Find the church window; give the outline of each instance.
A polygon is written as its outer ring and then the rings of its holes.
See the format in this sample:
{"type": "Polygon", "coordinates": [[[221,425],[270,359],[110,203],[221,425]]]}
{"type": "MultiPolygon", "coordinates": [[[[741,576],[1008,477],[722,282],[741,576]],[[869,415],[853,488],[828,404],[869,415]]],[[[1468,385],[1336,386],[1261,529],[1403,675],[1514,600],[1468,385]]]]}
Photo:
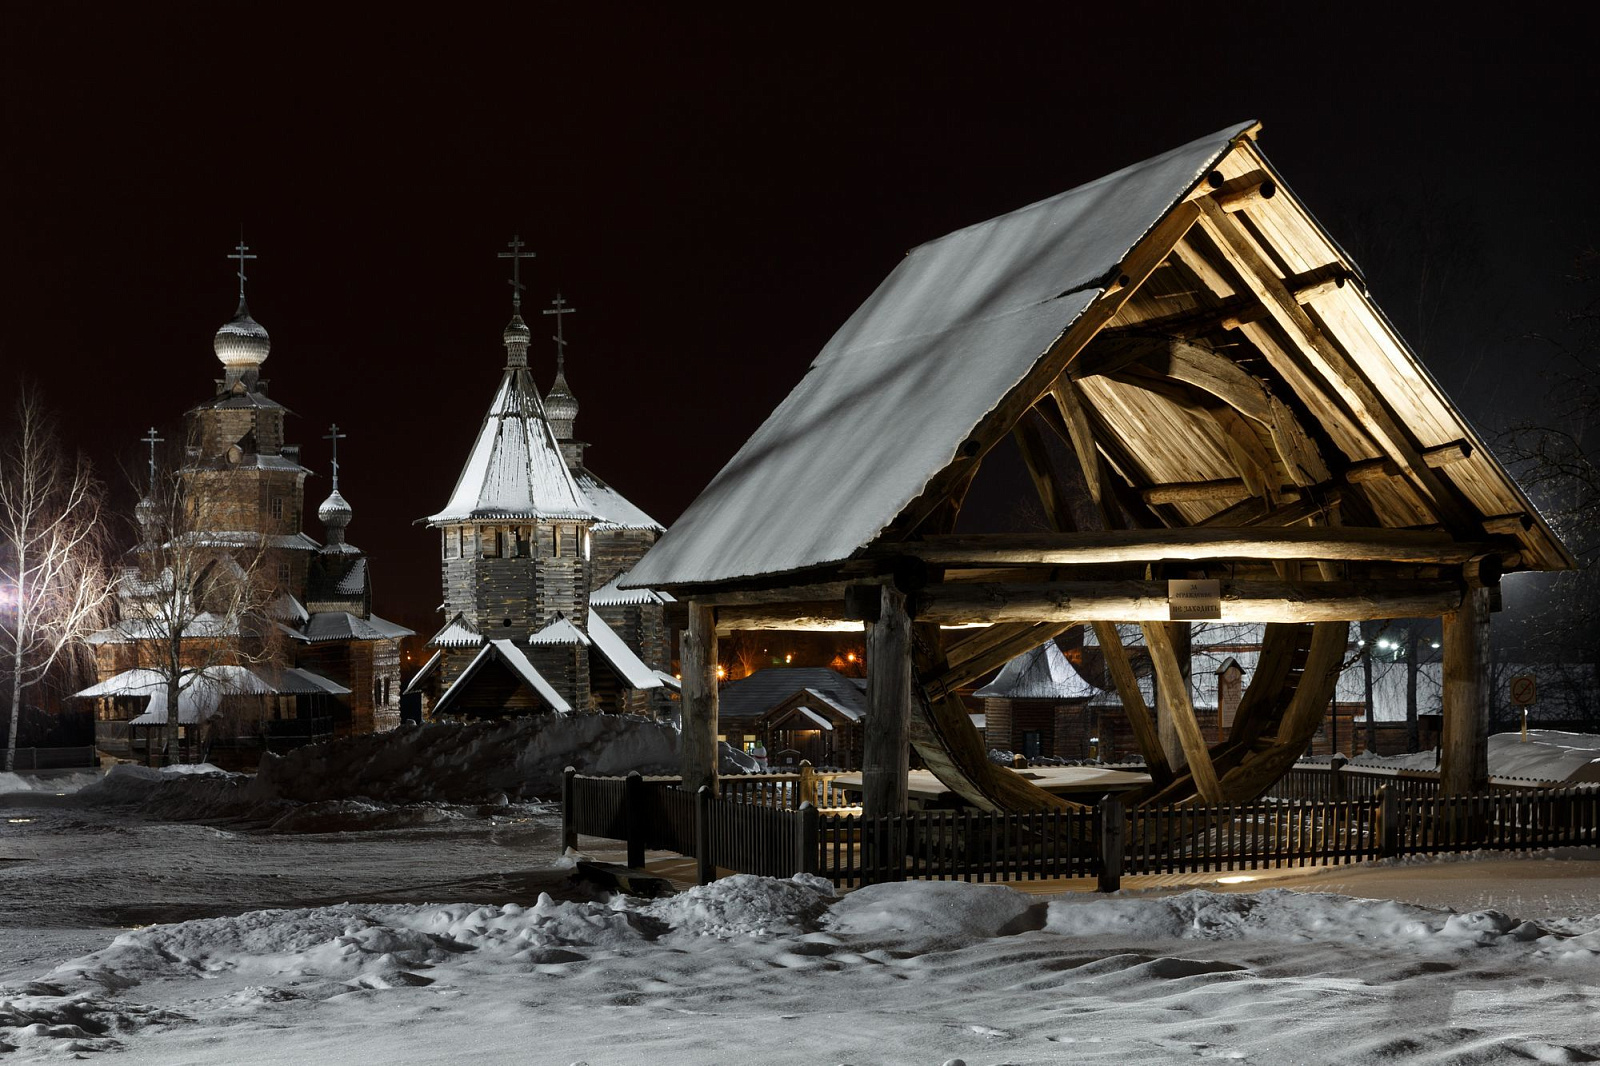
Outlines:
{"type": "Polygon", "coordinates": [[[275,519],[282,519],[284,510],[284,501],[282,497],[273,497],[270,502],[270,510],[271,516],[275,519]]]}
{"type": "Polygon", "coordinates": [[[499,556],[499,530],[495,527],[484,527],[482,531],[482,558],[493,558],[499,556]]]}
{"type": "Polygon", "coordinates": [[[516,532],[517,542],[517,558],[527,558],[531,556],[532,540],[530,527],[518,527],[516,532]]]}
{"type": "Polygon", "coordinates": [[[553,527],[554,546],[553,555],[556,557],[560,557],[562,553],[562,527],[558,524],[553,527]]]}
{"type": "Polygon", "coordinates": [[[444,531],[443,539],[444,549],[444,558],[453,559],[461,557],[461,530],[457,527],[450,527],[444,531]]]}
{"type": "Polygon", "coordinates": [[[290,565],[287,561],[279,563],[277,568],[278,580],[281,585],[287,585],[291,582],[292,574],[290,565]]]}
{"type": "Polygon", "coordinates": [[[590,530],[582,527],[581,532],[582,554],[586,561],[592,557],[592,536],[590,530]]]}

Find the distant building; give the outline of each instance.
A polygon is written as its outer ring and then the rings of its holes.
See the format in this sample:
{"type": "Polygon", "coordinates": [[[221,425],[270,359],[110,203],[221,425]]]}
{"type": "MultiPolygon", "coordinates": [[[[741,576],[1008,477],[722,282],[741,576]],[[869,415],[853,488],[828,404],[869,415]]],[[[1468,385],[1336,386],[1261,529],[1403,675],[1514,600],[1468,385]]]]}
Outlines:
{"type": "MultiPolygon", "coordinates": [[[[550,393],[541,399],[527,362],[531,333],[517,309],[502,336],[508,359],[499,385],[450,498],[427,522],[440,532],[444,625],[427,643],[435,651],[407,688],[423,695],[430,717],[478,717],[547,712],[661,713],[667,709],[669,653],[664,608],[671,598],[645,589],[619,591],[617,581],[653,544],[664,528],[583,465],[584,444],[572,436],[579,405],[565,379],[563,347],[550,393]]],[[[554,309],[561,346],[560,316],[570,311],[558,296],[554,309]]]]}
{"type": "Polygon", "coordinates": [[[784,766],[808,760],[816,767],[858,768],[861,764],[862,724],[867,712],[865,679],[847,677],[829,668],[780,667],[762,670],[723,685],[719,693],[719,739],[748,752],[764,746],[771,766],[784,766]]]}
{"type": "MultiPolygon", "coordinates": [[[[327,541],[321,545],[302,530],[308,469],[301,464],[299,446],[285,442],[285,408],[271,397],[261,367],[271,350],[269,334],[250,314],[243,296],[243,276],[237,313],[216,334],[213,348],[225,371],[212,396],[186,413],[181,478],[190,501],[205,500],[190,536],[203,537],[218,566],[255,564],[272,591],[261,617],[194,620],[184,645],[206,661],[206,683],[193,685],[179,702],[184,752],[253,765],[262,750],[328,736],[356,734],[391,728],[399,723],[399,641],[412,632],[373,614],[370,559],[345,538],[354,510],[339,490],[336,460],[332,492],[318,510],[327,541]],[[252,646],[246,662],[220,663],[207,651],[208,641],[252,646]],[[274,634],[282,638],[280,648],[263,654],[274,634]]],[[[149,747],[167,719],[164,674],[158,672],[159,600],[170,592],[171,572],[157,573],[158,546],[151,541],[155,503],[147,496],[138,507],[144,535],[121,585],[118,622],[91,638],[100,682],[76,696],[95,700],[98,746],[113,756],[151,754],[149,747]]]]}

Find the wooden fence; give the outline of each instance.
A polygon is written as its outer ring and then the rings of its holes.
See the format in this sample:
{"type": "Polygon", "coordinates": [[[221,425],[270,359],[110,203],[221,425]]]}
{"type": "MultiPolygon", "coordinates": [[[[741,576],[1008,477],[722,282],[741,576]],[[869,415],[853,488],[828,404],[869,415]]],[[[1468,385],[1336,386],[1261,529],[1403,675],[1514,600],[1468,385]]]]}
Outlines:
{"type": "Polygon", "coordinates": [[[972,810],[934,810],[871,818],[854,813],[827,814],[808,802],[789,810],[768,791],[735,789],[719,799],[707,788],[694,795],[677,787],[677,779],[582,778],[569,769],[563,784],[563,840],[574,848],[579,834],[625,840],[629,866],[643,867],[647,849],[695,857],[702,884],[722,869],[780,877],[814,872],[842,887],[905,879],[1004,881],[1096,877],[1102,891],[1118,888],[1123,875],[1175,874],[1345,864],[1382,856],[1478,850],[1517,850],[1600,843],[1600,789],[1522,790],[1449,798],[1382,789],[1372,798],[1286,802],[1267,800],[1248,805],[1143,807],[1126,810],[1112,797],[1093,810],[994,814],[972,810]]]}
{"type": "MultiPolygon", "coordinates": [[[[1268,798],[1287,801],[1376,800],[1382,789],[1404,796],[1424,798],[1439,796],[1440,776],[1439,771],[1415,770],[1354,764],[1337,757],[1328,760],[1299,762],[1267,792],[1268,798]]],[[[1550,781],[1494,776],[1490,782],[1490,791],[1500,793],[1519,793],[1532,790],[1548,790],[1556,786],[1550,781]]]]}
{"type": "Polygon", "coordinates": [[[19,747],[14,750],[14,769],[19,772],[48,770],[96,768],[99,764],[98,755],[94,745],[66,747],[19,747]]]}

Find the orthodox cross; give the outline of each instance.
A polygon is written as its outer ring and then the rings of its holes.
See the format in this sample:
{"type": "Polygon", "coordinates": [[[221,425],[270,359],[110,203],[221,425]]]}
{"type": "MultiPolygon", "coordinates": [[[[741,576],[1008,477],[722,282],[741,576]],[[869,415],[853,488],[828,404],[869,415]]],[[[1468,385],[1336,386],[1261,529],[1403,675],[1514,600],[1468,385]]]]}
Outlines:
{"type": "Polygon", "coordinates": [[[157,435],[156,429],[152,426],[145,437],[140,440],[149,446],[149,463],[150,491],[154,494],[156,477],[156,445],[165,441],[157,435]]]}
{"type": "Polygon", "coordinates": [[[237,273],[239,281],[239,295],[241,302],[244,301],[246,276],[245,271],[245,260],[259,258],[254,254],[249,254],[248,247],[244,242],[242,237],[237,245],[235,252],[226,258],[238,260],[239,266],[237,273]]]}
{"type": "Polygon", "coordinates": [[[564,358],[566,341],[564,340],[563,315],[575,313],[576,309],[567,306],[567,302],[558,291],[557,295],[552,301],[552,309],[543,309],[542,314],[556,316],[556,333],[553,339],[557,345],[558,359],[558,374],[564,372],[564,358]]]}
{"type": "Polygon", "coordinates": [[[506,244],[512,251],[504,253],[498,253],[498,257],[512,259],[513,275],[508,283],[513,287],[514,296],[513,300],[515,312],[520,313],[520,306],[521,294],[525,287],[520,281],[520,263],[522,259],[535,257],[535,253],[521,250],[526,247],[525,242],[521,241],[520,235],[514,235],[512,240],[506,244]]]}
{"type": "Polygon", "coordinates": [[[346,438],[347,434],[341,432],[337,424],[330,424],[330,434],[324,435],[323,439],[331,440],[332,457],[331,461],[332,471],[332,490],[337,493],[338,487],[338,480],[339,466],[337,458],[337,440],[346,438]]]}

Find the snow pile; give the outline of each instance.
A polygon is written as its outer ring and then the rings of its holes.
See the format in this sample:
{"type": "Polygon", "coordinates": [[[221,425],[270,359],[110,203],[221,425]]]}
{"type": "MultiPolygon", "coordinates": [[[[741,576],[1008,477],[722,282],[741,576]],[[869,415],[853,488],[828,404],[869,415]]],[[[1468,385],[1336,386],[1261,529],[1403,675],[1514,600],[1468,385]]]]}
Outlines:
{"type": "Polygon", "coordinates": [[[0,793],[37,792],[55,794],[75,792],[97,781],[100,777],[96,772],[86,770],[81,772],[44,777],[0,771],[0,793]]]}
{"type": "MultiPolygon", "coordinates": [[[[1543,729],[1530,729],[1527,742],[1523,741],[1520,731],[1494,734],[1488,738],[1488,766],[1491,777],[1532,780],[1566,784],[1600,783],[1600,735],[1574,733],[1543,729]]],[[[1352,765],[1433,772],[1439,770],[1439,753],[1428,751],[1388,756],[1362,754],[1352,761],[1352,765]]]]}
{"type": "Polygon", "coordinates": [[[1042,926],[1045,906],[1041,901],[1000,885],[971,884],[963,882],[908,882],[864,887],[846,895],[831,909],[822,927],[835,935],[865,938],[874,942],[920,953],[950,948],[974,939],[1001,937],[1042,926]]]}
{"type": "Polygon", "coordinates": [[[787,881],[741,874],[722,879],[655,902],[643,908],[643,912],[681,934],[724,938],[794,935],[809,932],[834,895],[831,881],[802,873],[787,881]]]}
{"type": "Polygon", "coordinates": [[[635,769],[645,773],[671,772],[676,766],[677,734],[670,726],[641,717],[595,715],[529,717],[490,722],[428,724],[311,745],[280,756],[266,755],[248,792],[253,800],[287,799],[299,802],[364,797],[395,804],[430,802],[474,803],[494,800],[502,794],[512,797],[558,797],[563,769],[569,765],[589,774],[620,777],[635,769]]]}

